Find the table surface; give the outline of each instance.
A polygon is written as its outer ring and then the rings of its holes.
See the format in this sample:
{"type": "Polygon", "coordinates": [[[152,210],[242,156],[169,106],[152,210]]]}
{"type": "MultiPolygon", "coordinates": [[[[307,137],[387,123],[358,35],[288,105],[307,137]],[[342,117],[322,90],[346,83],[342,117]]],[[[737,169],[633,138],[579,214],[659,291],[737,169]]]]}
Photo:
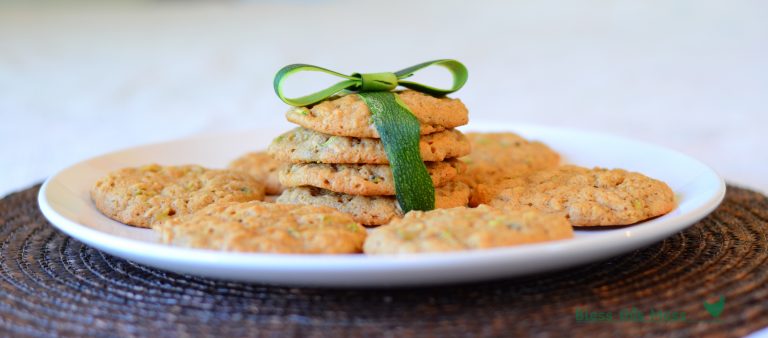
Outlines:
{"type": "MultiPolygon", "coordinates": [[[[65,7],[55,2],[13,2],[0,5],[0,166],[0,195],[24,188],[81,159],[130,146],[202,133],[264,127],[289,128],[282,116],[286,106],[276,98],[270,85],[275,71],[287,63],[303,62],[326,66],[344,72],[394,70],[429,59],[451,57],[465,62],[470,70],[470,81],[457,94],[469,107],[472,120],[500,120],[574,127],[641,139],[683,151],[708,163],[733,183],[768,192],[768,152],[765,145],[768,141],[768,61],[768,2],[728,2],[705,0],[635,2],[629,1],[544,2],[527,0],[460,5],[440,1],[410,2],[301,1],[193,2],[116,1],[103,6],[90,2],[74,2],[65,7]]],[[[293,87],[298,92],[309,88],[311,81],[293,87]]],[[[426,74],[425,79],[443,80],[438,74],[426,74]]]]}
{"type": "Polygon", "coordinates": [[[389,289],[330,289],[286,287],[222,281],[164,272],[104,254],[59,232],[44,219],[36,203],[37,186],[0,200],[0,299],[0,336],[102,336],[141,337],[146,336],[179,337],[195,336],[400,337],[488,337],[511,336],[637,337],[644,336],[687,337],[742,337],[750,333],[767,334],[768,314],[768,199],[764,195],[730,186],[722,204],[707,218],[659,243],[616,257],[564,270],[514,278],[468,284],[389,289]],[[709,308],[703,302],[721,305],[709,308]]]}

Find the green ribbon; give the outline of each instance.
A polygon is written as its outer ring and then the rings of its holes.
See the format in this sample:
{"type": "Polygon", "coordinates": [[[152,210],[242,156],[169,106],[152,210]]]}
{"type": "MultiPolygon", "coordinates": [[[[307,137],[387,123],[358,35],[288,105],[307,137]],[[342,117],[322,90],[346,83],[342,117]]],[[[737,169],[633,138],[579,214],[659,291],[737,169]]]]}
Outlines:
{"type": "Polygon", "coordinates": [[[295,64],[284,67],[276,74],[274,81],[274,89],[279,98],[286,103],[293,106],[308,106],[324,100],[341,91],[350,91],[357,92],[370,110],[374,124],[381,138],[393,174],[397,200],[404,213],[413,210],[432,210],[435,206],[435,188],[421,157],[419,144],[420,136],[420,122],[392,90],[400,86],[435,96],[441,96],[457,91],[466,83],[468,75],[466,67],[458,61],[448,59],[426,62],[392,73],[357,73],[346,75],[320,67],[303,64],[295,64]],[[282,87],[286,79],[291,75],[303,71],[322,72],[346,79],[327,88],[308,95],[296,98],[288,98],[283,95],[282,87]],[[447,89],[443,89],[405,80],[418,71],[433,65],[447,68],[453,77],[453,86],[447,89]]]}
{"type": "Polygon", "coordinates": [[[435,203],[435,189],[431,178],[421,157],[419,142],[420,138],[420,123],[408,108],[394,93],[385,91],[365,92],[358,94],[368,107],[371,112],[374,123],[381,138],[393,175],[396,192],[396,197],[401,208],[405,212],[412,210],[422,210],[426,211],[434,209],[435,203]]]}
{"type": "Polygon", "coordinates": [[[279,70],[274,79],[274,88],[278,97],[287,104],[298,107],[311,105],[326,99],[342,91],[369,92],[393,90],[400,86],[435,96],[443,96],[457,91],[467,82],[468,72],[465,66],[456,60],[442,59],[421,63],[396,72],[372,73],[354,73],[350,75],[345,75],[328,69],[306,64],[294,64],[286,66],[279,70]],[[314,72],[320,72],[346,79],[327,88],[308,95],[296,98],[288,98],[283,93],[283,84],[290,75],[305,71],[314,72]],[[452,74],[453,84],[449,89],[443,89],[411,81],[405,80],[420,70],[432,66],[440,66],[445,68],[452,74]]]}

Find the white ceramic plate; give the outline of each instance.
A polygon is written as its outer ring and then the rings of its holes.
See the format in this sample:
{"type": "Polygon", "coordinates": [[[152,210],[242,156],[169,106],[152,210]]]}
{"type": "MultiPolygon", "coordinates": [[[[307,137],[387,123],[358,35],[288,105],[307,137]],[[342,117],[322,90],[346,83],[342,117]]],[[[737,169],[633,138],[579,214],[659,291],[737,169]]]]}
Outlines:
{"type": "Polygon", "coordinates": [[[684,154],[657,146],[613,136],[559,128],[495,123],[486,125],[476,124],[464,130],[498,131],[514,131],[528,138],[545,142],[563,155],[566,162],[586,166],[617,167],[640,172],[667,182],[676,193],[680,205],[671,213],[633,226],[593,231],[576,231],[575,239],[495,249],[449,253],[370,257],[363,255],[291,255],[223,252],[172,247],[160,244],[156,235],[151,230],[135,228],[113,221],[99,213],[89,199],[89,189],[96,179],[115,169],[155,162],[168,165],[199,164],[210,167],[223,167],[231,160],[246,152],[265,148],[279,132],[266,130],[198,137],[134,148],[104,155],[81,162],[63,170],[46,181],[39,194],[39,204],[47,219],[63,232],[83,242],[113,255],[166,270],[222,279],[310,286],[359,287],[419,285],[470,281],[520,275],[567,267],[607,258],[655,243],[691,225],[711,212],[722,200],[725,190],[724,182],[711,168],[684,154]]]}

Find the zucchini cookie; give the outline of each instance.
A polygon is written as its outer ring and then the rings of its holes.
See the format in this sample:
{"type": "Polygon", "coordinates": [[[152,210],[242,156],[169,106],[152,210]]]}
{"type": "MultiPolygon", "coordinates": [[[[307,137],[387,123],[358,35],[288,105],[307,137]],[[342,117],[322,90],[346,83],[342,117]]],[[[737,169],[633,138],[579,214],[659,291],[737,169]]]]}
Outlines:
{"type": "MultiPolygon", "coordinates": [[[[351,215],[356,221],[365,225],[375,226],[388,223],[393,219],[402,216],[402,212],[394,196],[366,196],[343,194],[314,187],[294,187],[286,189],[278,199],[278,203],[328,206],[351,215]]],[[[465,184],[454,181],[435,189],[435,208],[449,208],[468,205],[469,189],[465,184]]]]}
{"type": "Polygon", "coordinates": [[[558,166],[560,161],[560,155],[543,143],[536,141],[530,141],[514,133],[506,132],[502,133],[467,133],[466,137],[471,143],[472,153],[460,159],[467,164],[467,171],[458,178],[472,188],[470,200],[470,206],[478,206],[484,199],[483,185],[493,185],[509,177],[515,176],[532,171],[553,168],[558,166]]]}
{"type": "MultiPolygon", "coordinates": [[[[383,146],[380,139],[348,137],[327,135],[302,128],[296,128],[275,139],[269,146],[269,152],[276,160],[294,163],[305,163],[309,162],[324,163],[334,163],[387,164],[388,160],[383,146]]],[[[447,130],[441,132],[425,135],[420,138],[420,149],[422,160],[432,162],[467,155],[470,151],[470,144],[466,137],[458,130],[447,130]]]]}
{"type": "Polygon", "coordinates": [[[560,160],[560,155],[543,143],[536,141],[530,141],[514,133],[505,132],[501,133],[468,133],[464,135],[471,142],[472,153],[462,158],[472,172],[487,172],[492,174],[499,170],[514,171],[538,170],[558,167],[560,160]]]}
{"type": "MultiPolygon", "coordinates": [[[[285,167],[279,172],[280,183],[287,187],[306,186],[313,186],[336,192],[347,194],[368,196],[379,195],[395,195],[394,180],[390,166],[379,164],[331,164],[301,163],[285,167]]],[[[425,162],[429,174],[432,179],[434,186],[440,186],[453,179],[464,170],[465,166],[461,161],[453,159],[442,162],[425,162]]]]}
{"type": "Polygon", "coordinates": [[[264,199],[265,186],[245,173],[228,170],[213,170],[194,165],[182,166],[162,166],[153,164],[136,168],[126,168],[115,171],[97,180],[90,193],[95,206],[105,215],[120,222],[134,226],[147,228],[159,221],[192,213],[216,202],[236,201],[240,202],[264,199]]]}
{"type": "MultiPolygon", "coordinates": [[[[332,135],[365,138],[380,138],[378,132],[372,121],[370,110],[357,94],[350,94],[327,100],[310,107],[291,108],[286,114],[287,120],[305,128],[332,135]]],[[[396,94],[411,111],[420,122],[421,134],[429,134],[464,125],[468,122],[468,110],[460,100],[443,97],[436,97],[410,90],[405,90],[396,94]]]]}
{"type": "Polygon", "coordinates": [[[675,197],[673,191],[665,183],[638,173],[617,169],[612,170],[597,168],[591,169],[574,166],[564,166],[559,168],[536,172],[503,181],[495,191],[499,192],[490,202],[491,206],[508,209],[531,207],[547,212],[565,212],[570,222],[575,226],[603,226],[631,224],[668,213],[675,207],[675,197]]]}
{"type": "Polygon", "coordinates": [[[228,168],[232,170],[244,172],[250,175],[265,185],[266,195],[279,195],[283,190],[283,186],[279,183],[278,172],[284,164],[274,159],[265,152],[251,152],[240,157],[234,160],[229,164],[228,168]]]}
{"type": "Polygon", "coordinates": [[[367,231],[348,215],[327,207],[272,204],[258,201],[213,204],[192,214],[172,219],[154,226],[154,230],[159,232],[164,243],[187,247],[229,251],[310,254],[360,253],[367,231]]]}
{"type": "Polygon", "coordinates": [[[439,209],[426,212],[418,211],[409,212],[402,218],[372,230],[365,242],[363,251],[367,254],[400,254],[426,252],[439,252],[480,249],[565,239],[574,237],[572,227],[562,214],[543,213],[534,209],[509,211],[497,209],[483,205],[477,208],[463,208],[439,209]]]}

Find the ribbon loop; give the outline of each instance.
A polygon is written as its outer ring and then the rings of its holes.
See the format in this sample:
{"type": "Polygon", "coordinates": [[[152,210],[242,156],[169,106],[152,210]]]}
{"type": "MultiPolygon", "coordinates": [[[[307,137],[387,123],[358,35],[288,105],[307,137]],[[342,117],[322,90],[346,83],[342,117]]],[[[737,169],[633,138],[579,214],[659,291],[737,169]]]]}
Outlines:
{"type": "Polygon", "coordinates": [[[461,63],[455,60],[447,59],[439,60],[426,62],[395,72],[399,80],[399,85],[410,89],[436,96],[441,96],[449,94],[459,90],[466,82],[468,78],[468,72],[466,67],[461,63]],[[442,89],[415,82],[407,81],[402,81],[402,80],[410,77],[418,71],[433,65],[444,67],[450,72],[453,77],[453,83],[451,87],[447,89],[442,89]]]}
{"type": "Polygon", "coordinates": [[[324,100],[337,93],[345,90],[349,91],[366,92],[389,91],[393,90],[400,86],[435,96],[443,96],[457,91],[466,83],[468,76],[467,68],[457,60],[444,59],[421,63],[393,73],[388,72],[376,73],[355,73],[349,76],[330,70],[312,65],[300,64],[293,64],[282,68],[276,75],[273,83],[275,91],[279,98],[286,103],[293,106],[308,106],[324,100]],[[283,93],[283,84],[288,76],[303,71],[321,72],[345,79],[325,89],[297,98],[288,98],[283,93]],[[433,65],[446,68],[452,74],[453,82],[451,88],[443,89],[411,81],[404,81],[418,71],[433,65]]]}

